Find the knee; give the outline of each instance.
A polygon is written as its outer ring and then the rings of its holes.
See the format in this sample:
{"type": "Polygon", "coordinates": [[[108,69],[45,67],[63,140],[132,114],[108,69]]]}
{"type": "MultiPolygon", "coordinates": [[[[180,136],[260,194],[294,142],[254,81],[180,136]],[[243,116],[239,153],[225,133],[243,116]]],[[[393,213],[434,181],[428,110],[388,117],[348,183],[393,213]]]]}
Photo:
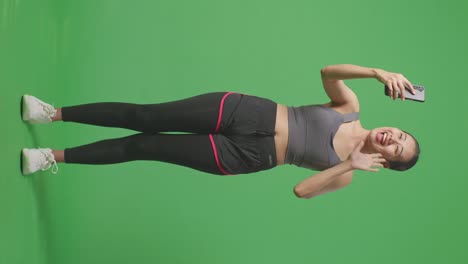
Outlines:
{"type": "Polygon", "coordinates": [[[137,104],[129,114],[129,118],[130,117],[137,120],[144,120],[148,118],[149,112],[148,106],[144,105],[137,104]]]}
{"type": "Polygon", "coordinates": [[[139,134],[141,135],[135,135],[127,137],[124,144],[122,145],[124,146],[123,151],[125,156],[133,160],[137,160],[142,158],[144,155],[146,151],[145,152],[145,147],[148,143],[143,139],[140,137],[143,135],[139,134]]]}
{"type": "Polygon", "coordinates": [[[143,130],[145,132],[156,132],[151,130],[152,111],[151,108],[147,105],[136,105],[136,106],[133,111],[129,114],[129,118],[130,120],[134,120],[138,125],[139,123],[139,130],[143,130]]]}

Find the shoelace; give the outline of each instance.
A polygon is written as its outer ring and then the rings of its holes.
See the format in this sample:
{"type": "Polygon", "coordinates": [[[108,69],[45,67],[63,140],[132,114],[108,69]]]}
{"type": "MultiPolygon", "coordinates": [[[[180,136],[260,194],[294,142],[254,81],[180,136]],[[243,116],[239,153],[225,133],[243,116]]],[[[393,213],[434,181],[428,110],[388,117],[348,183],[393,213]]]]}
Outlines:
{"type": "Polygon", "coordinates": [[[49,118],[51,118],[55,116],[56,115],[56,111],[54,107],[50,105],[47,105],[39,101],[38,103],[40,104],[43,109],[48,115],[49,118]]]}
{"type": "Polygon", "coordinates": [[[46,158],[42,166],[41,170],[48,170],[51,166],[52,168],[51,172],[54,174],[56,174],[58,171],[58,166],[54,158],[53,158],[51,153],[44,151],[41,150],[41,152],[46,158]]]}

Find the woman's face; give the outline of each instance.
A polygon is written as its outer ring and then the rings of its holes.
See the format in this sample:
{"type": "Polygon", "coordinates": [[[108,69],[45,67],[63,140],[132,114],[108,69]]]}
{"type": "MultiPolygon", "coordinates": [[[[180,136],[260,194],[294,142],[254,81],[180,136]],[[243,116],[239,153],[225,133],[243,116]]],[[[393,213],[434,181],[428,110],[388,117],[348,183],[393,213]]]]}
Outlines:
{"type": "Polygon", "coordinates": [[[408,161],[414,156],[416,148],[416,143],[414,139],[409,135],[401,130],[397,128],[389,127],[379,127],[381,128],[376,128],[370,131],[370,133],[366,141],[367,149],[371,154],[377,152],[382,154],[384,158],[388,161],[408,161]]]}

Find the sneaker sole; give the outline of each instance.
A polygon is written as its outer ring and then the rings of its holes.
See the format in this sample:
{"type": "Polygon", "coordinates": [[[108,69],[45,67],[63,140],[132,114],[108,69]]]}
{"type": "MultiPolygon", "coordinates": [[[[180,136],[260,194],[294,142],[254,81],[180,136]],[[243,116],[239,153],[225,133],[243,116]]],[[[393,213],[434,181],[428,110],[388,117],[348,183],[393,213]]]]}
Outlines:
{"type": "Polygon", "coordinates": [[[24,157],[23,153],[24,149],[22,149],[20,153],[20,168],[21,174],[24,176],[25,175],[23,171],[23,167],[24,161],[23,162],[24,157]]]}
{"type": "Polygon", "coordinates": [[[26,103],[25,96],[27,95],[23,95],[21,98],[21,108],[20,110],[21,114],[21,118],[22,120],[27,122],[28,121],[30,120],[24,118],[24,115],[26,111],[27,106],[26,103]]]}
{"type": "Polygon", "coordinates": [[[20,105],[20,111],[21,119],[24,120],[23,117],[24,100],[24,94],[21,98],[20,105]]]}

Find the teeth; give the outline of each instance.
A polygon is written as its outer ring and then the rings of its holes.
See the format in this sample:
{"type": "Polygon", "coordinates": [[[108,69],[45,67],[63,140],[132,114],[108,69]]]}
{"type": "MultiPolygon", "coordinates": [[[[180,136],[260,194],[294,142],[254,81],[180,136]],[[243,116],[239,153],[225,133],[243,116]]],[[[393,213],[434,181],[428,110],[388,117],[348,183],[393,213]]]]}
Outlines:
{"type": "Polygon", "coordinates": [[[387,134],[388,133],[384,133],[382,140],[382,144],[384,145],[387,134]]]}

